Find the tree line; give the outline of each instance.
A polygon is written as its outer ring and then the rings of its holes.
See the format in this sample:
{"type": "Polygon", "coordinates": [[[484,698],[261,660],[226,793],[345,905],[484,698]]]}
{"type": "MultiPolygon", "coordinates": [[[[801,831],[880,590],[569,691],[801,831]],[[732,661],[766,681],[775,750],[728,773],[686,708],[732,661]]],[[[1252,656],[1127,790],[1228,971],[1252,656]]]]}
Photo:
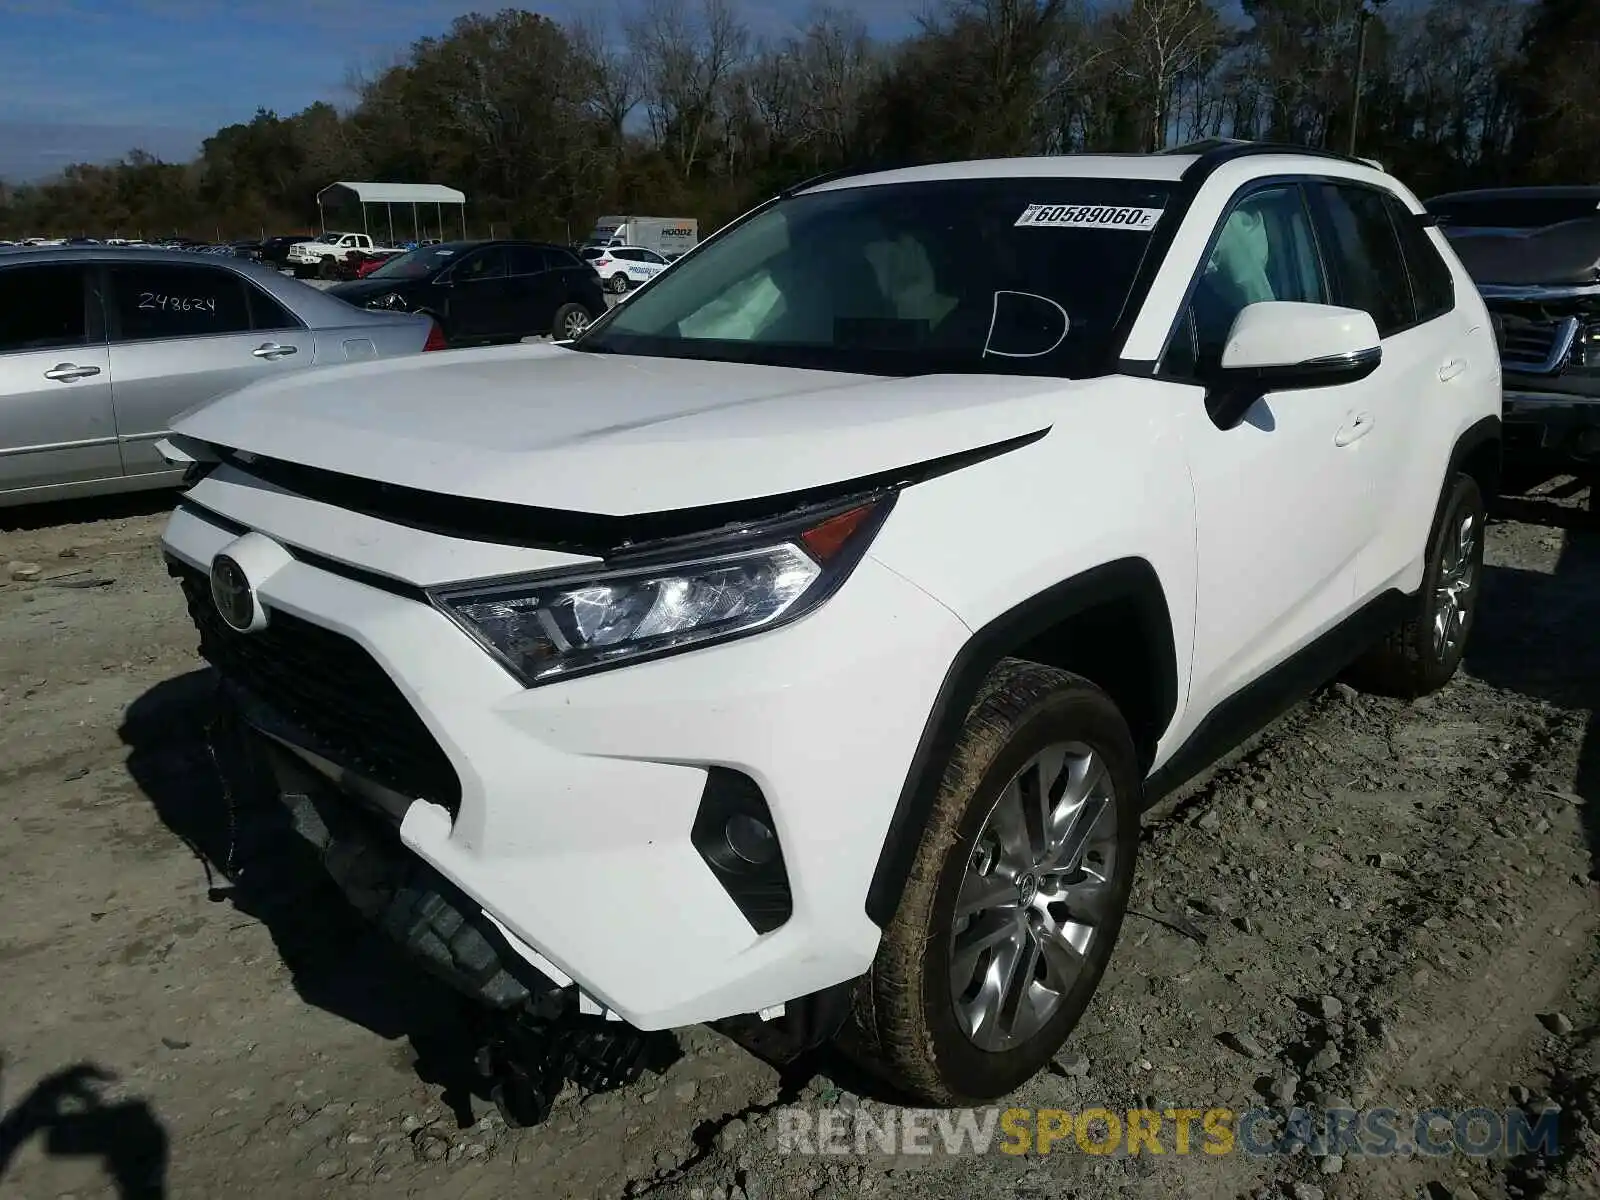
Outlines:
{"type": "Polygon", "coordinates": [[[712,228],[778,189],[817,173],[848,167],[1002,155],[1149,150],[1213,136],[1256,138],[1346,150],[1353,139],[1359,155],[1379,159],[1421,195],[1461,186],[1588,182],[1600,143],[1600,34],[1592,0],[1238,0],[1243,13],[1227,17],[1215,0],[941,0],[900,40],[879,40],[847,9],[816,7],[793,36],[757,37],[733,0],[642,0],[625,12],[562,23],[519,9],[460,17],[443,35],[418,40],[396,65],[351,82],[355,100],[344,112],[322,101],[287,117],[265,110],[208,138],[193,163],[166,163],[136,150],[116,165],[77,165],[41,184],[0,186],[0,236],[169,234],[247,236],[315,227],[317,191],[336,179],[447,183],[466,192],[472,231],[572,240],[604,211],[693,217],[712,228]]]}

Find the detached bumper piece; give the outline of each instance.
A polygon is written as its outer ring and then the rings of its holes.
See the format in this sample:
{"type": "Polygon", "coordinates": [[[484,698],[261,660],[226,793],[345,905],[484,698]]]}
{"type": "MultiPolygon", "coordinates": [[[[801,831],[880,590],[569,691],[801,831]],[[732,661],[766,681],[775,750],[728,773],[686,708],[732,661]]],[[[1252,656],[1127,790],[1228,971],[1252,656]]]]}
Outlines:
{"type": "Polygon", "coordinates": [[[647,1070],[661,1071],[680,1055],[670,1033],[645,1033],[622,1021],[580,1011],[584,1001],[576,985],[558,985],[523,962],[476,904],[400,843],[394,811],[333,785],[295,751],[239,714],[254,709],[253,699],[225,686],[226,713],[220,725],[219,757],[230,764],[229,792],[237,796],[258,795],[269,780],[277,798],[261,797],[286,809],[293,833],[312,849],[347,901],[423,969],[479,1005],[481,1039],[475,1061],[477,1072],[508,1125],[523,1127],[543,1123],[568,1079],[589,1092],[611,1091],[634,1082],[647,1070]]]}
{"type": "Polygon", "coordinates": [[[578,1013],[576,988],[553,989],[525,1008],[493,1016],[489,1037],[478,1053],[475,1066],[508,1127],[529,1127],[545,1122],[567,1079],[589,1094],[618,1090],[638,1080],[646,1070],[661,1072],[681,1055],[669,1033],[645,1033],[623,1023],[578,1013]]]}

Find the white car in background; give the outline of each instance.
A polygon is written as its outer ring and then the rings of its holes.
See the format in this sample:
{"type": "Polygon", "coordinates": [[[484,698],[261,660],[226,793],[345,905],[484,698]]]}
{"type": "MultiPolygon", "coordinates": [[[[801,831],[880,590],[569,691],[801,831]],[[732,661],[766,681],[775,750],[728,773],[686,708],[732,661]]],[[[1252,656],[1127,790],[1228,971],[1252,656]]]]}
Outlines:
{"type": "Polygon", "coordinates": [[[648,281],[671,264],[661,254],[643,247],[625,246],[607,246],[601,254],[588,260],[601,276],[607,290],[620,295],[648,281]]]}

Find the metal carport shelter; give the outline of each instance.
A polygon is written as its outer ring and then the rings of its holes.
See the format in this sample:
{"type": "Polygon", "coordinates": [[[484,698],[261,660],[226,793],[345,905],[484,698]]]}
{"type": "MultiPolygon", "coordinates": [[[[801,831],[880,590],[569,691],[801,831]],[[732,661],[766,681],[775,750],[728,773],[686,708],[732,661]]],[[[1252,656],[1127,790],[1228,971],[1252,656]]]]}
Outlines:
{"type": "Polygon", "coordinates": [[[327,232],[324,208],[326,198],[338,199],[353,198],[362,205],[363,231],[371,235],[368,220],[368,204],[383,204],[387,212],[390,243],[394,241],[393,205],[399,204],[412,206],[414,240],[421,240],[417,214],[418,204],[434,204],[440,238],[444,238],[442,206],[449,205],[459,206],[463,239],[466,235],[464,206],[467,199],[463,192],[443,185],[341,181],[330,184],[317,194],[321,230],[327,232]]]}

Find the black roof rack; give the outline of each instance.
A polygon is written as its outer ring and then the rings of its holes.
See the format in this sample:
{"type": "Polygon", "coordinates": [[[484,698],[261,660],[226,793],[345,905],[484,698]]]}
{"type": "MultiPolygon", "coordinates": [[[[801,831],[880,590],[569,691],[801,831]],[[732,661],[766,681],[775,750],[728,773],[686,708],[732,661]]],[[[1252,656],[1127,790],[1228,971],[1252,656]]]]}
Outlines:
{"type": "Polygon", "coordinates": [[[809,188],[839,179],[922,165],[924,163],[909,161],[878,163],[864,163],[828,171],[803,179],[780,190],[777,198],[787,198],[809,188]]]}
{"type": "Polygon", "coordinates": [[[1348,164],[1371,167],[1372,163],[1366,160],[1323,148],[1284,143],[1222,138],[1212,138],[1165,150],[1159,153],[1197,155],[1197,160],[1186,169],[1183,176],[1184,182],[1197,182],[1213,172],[1221,165],[1239,158],[1269,154],[1298,155],[1343,162],[1348,164]]]}

